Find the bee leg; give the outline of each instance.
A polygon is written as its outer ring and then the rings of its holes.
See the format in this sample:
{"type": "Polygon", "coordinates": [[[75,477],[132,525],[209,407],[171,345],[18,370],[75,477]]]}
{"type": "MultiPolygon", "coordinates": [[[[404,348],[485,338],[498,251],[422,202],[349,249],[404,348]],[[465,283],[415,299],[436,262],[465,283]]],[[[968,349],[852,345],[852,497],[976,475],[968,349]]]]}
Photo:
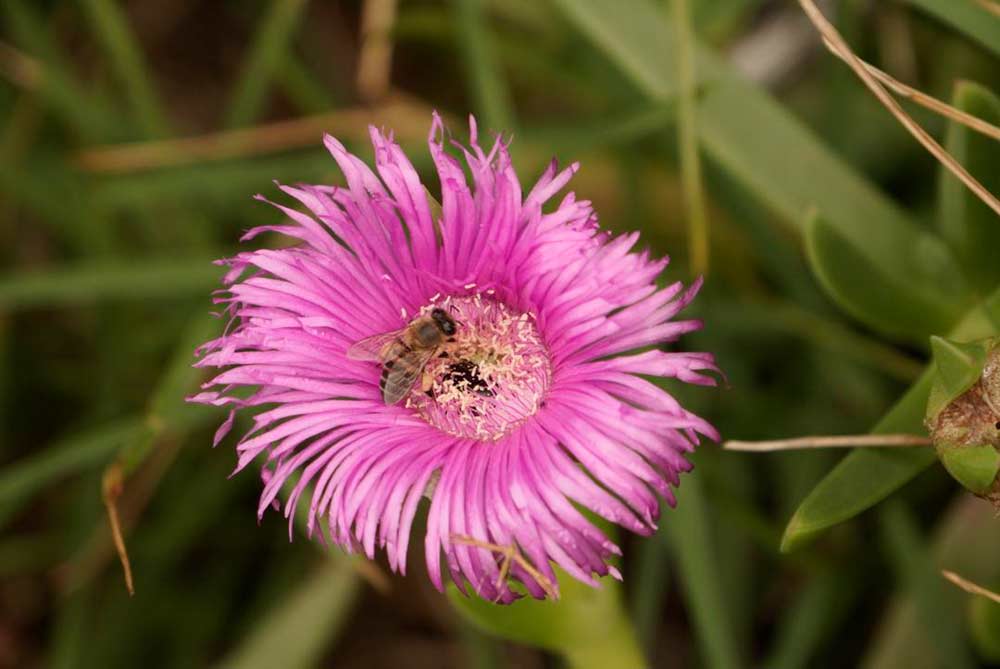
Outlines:
{"type": "Polygon", "coordinates": [[[434,397],[433,389],[434,379],[433,375],[425,370],[423,373],[421,383],[421,390],[430,397],[434,397]]]}

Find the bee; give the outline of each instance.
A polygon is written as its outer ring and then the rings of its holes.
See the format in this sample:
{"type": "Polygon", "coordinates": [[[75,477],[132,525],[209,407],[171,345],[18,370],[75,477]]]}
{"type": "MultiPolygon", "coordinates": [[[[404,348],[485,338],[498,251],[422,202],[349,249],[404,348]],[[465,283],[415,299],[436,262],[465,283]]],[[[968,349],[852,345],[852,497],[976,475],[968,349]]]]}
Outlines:
{"type": "Polygon", "coordinates": [[[407,395],[421,375],[426,364],[445,342],[453,342],[457,326],[456,321],[443,308],[433,308],[429,315],[417,317],[401,329],[371,336],[356,342],[347,351],[347,356],[352,359],[377,361],[382,363],[380,386],[384,402],[389,406],[398,403],[407,395]]]}

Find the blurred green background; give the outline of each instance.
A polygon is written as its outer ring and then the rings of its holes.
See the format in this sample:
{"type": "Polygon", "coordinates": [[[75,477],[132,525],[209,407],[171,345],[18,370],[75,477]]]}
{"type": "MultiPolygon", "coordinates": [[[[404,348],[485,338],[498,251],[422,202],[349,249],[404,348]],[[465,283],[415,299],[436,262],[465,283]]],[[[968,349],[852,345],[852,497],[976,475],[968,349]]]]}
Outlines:
{"type": "MultiPolygon", "coordinates": [[[[367,123],[389,126],[435,190],[425,143],[432,108],[440,111],[459,138],[472,111],[483,129],[513,131],[513,158],[523,183],[531,182],[552,156],[583,165],[571,188],[594,203],[605,226],[617,232],[638,229],[657,255],[670,254],[669,280],[692,278],[677,120],[700,145],[711,250],[705,289],[690,311],[707,323],[682,346],[715,352],[730,382],[722,391],[669,387],[731,439],[867,432],[920,374],[927,359],[927,333],[945,334],[962,312],[996,285],[975,279],[1000,260],[1000,248],[979,244],[979,259],[954,251],[963,276],[953,278],[932,234],[964,195],[818,39],[794,2],[773,0],[689,0],[690,31],[677,32],[674,2],[591,0],[318,1],[294,0],[2,0],[0,12],[0,667],[550,667],[560,658],[476,631],[429,586],[418,550],[404,579],[289,536],[280,514],[254,517],[260,482],[252,470],[227,479],[236,461],[229,442],[209,448],[222,413],[182,402],[201,378],[190,366],[194,346],[218,330],[209,297],[221,274],[209,261],[234,253],[242,230],[276,219],[276,211],[251,199],[253,193],[275,194],[272,181],[341,183],[319,139],[329,131],[368,161],[367,123]],[[135,576],[136,596],[126,595],[101,499],[101,473],[117,459],[127,476],[119,507],[135,576]],[[692,117],[679,114],[677,34],[693,48],[697,63],[692,117]],[[846,242],[847,251],[806,250],[802,231],[817,231],[815,213],[846,242]],[[901,293],[863,280],[871,266],[901,293]]],[[[941,565],[995,586],[1000,575],[1000,537],[991,507],[964,493],[935,465],[880,506],[792,553],[778,552],[785,523],[841,453],[735,454],[706,444],[656,537],[623,537],[626,608],[652,665],[660,667],[975,667],[988,659],[990,634],[1000,627],[936,574],[941,565]]],[[[1000,88],[1000,16],[979,0],[844,0],[824,7],[860,56],[938,98],[952,99],[957,79],[1000,88]]],[[[995,153],[969,166],[997,193],[1000,161],[995,153]]],[[[938,138],[954,132],[939,118],[914,108],[913,116],[938,138]]]]}

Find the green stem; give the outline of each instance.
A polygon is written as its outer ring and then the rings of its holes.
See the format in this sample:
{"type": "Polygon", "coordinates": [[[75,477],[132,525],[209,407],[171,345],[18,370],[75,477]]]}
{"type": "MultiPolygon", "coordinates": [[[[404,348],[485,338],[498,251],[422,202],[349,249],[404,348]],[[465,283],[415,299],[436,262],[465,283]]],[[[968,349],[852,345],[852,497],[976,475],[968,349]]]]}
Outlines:
{"type": "Polygon", "coordinates": [[[695,275],[705,275],[709,267],[709,232],[702,180],[702,173],[698,148],[698,134],[695,98],[695,76],[688,0],[673,0],[674,20],[677,34],[676,49],[677,77],[679,85],[678,124],[681,176],[684,204],[688,221],[689,251],[691,271],[695,275]]]}

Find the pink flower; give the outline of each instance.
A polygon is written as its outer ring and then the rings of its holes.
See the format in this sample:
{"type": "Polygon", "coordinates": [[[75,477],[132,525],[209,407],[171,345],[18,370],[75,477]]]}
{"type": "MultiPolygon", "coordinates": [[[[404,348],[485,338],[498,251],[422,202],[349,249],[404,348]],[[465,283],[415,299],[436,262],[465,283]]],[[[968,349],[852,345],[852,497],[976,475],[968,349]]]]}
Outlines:
{"type": "MultiPolygon", "coordinates": [[[[244,240],[270,230],[301,240],[297,247],[249,251],[227,260],[226,289],[216,298],[233,318],[229,332],[201,347],[198,366],[224,368],[192,401],[245,408],[260,407],[253,429],[237,444],[238,471],[263,455],[265,484],[258,511],[262,516],[286,484],[291,488],[283,507],[291,528],[297,503],[309,491],[308,532],[370,557],[382,546],[393,569],[404,573],[411,528],[421,498],[431,497],[424,546],[431,581],[442,589],[441,558],[457,587],[497,601],[514,601],[505,569],[534,597],[557,596],[552,562],[583,582],[595,585],[594,575],[621,575],[606,561],[621,550],[581,513],[582,508],[644,536],[655,530],[660,496],[673,505],[671,486],[692,466],[684,459],[703,435],[718,440],[716,429],[686,409],[647,377],[673,378],[698,385],[715,385],[712,354],[662,351],[657,347],[701,326],[696,320],[672,320],[693,298],[700,284],[657,287],[656,280],[669,261],[633,251],[638,233],[613,237],[600,229],[590,203],[567,193],[556,207],[543,208],[579,169],[577,163],[559,172],[555,160],[525,196],[500,138],[484,154],[472,118],[469,148],[459,146],[473,178],[470,189],[462,165],[444,149],[442,120],[435,114],[428,144],[441,181],[442,209],[437,215],[415,170],[391,135],[370,128],[378,176],[331,136],[324,142],[346,177],[347,187],[304,185],[280,188],[310,211],[311,216],[278,204],[288,222],[250,230],[244,240]],[[444,309],[457,323],[453,342],[441,344],[403,401],[389,406],[380,393],[381,364],[347,357],[347,350],[365,337],[402,328],[434,308],[444,309]],[[514,562],[476,542],[513,548],[514,562]]],[[[232,423],[232,414],[216,435],[217,444],[232,423]]]]}

